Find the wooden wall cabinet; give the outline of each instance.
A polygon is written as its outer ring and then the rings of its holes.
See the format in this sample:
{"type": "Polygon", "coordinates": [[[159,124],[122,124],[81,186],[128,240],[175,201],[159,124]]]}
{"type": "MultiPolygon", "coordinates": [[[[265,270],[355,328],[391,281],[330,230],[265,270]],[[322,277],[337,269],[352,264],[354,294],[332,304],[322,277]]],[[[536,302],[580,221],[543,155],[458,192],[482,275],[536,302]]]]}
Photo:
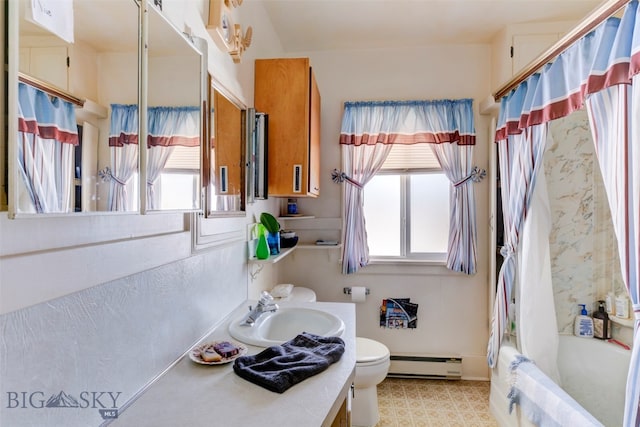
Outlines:
{"type": "Polygon", "coordinates": [[[255,61],[255,109],[269,115],[268,140],[268,180],[269,196],[280,197],[319,197],[320,165],[320,119],[321,101],[318,87],[308,58],[287,58],[285,59],[261,59],[255,61]]]}

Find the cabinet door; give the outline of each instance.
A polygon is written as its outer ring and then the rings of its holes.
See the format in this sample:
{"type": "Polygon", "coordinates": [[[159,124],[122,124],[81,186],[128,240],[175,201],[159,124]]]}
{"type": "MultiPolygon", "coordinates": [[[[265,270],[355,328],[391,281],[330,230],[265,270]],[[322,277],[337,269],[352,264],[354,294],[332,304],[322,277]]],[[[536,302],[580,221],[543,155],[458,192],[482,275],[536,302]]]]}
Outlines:
{"type": "MultiPolygon", "coordinates": [[[[255,109],[269,115],[268,142],[268,169],[269,195],[277,197],[295,197],[314,196],[309,192],[310,178],[310,128],[311,106],[311,71],[308,58],[290,58],[286,59],[255,60],[255,109]]],[[[319,135],[319,128],[315,132],[319,135]]]]}
{"type": "Polygon", "coordinates": [[[309,144],[310,148],[309,155],[309,193],[315,196],[319,196],[320,180],[320,154],[321,132],[321,99],[315,76],[311,71],[310,114],[310,140],[309,144]]]}
{"type": "Polygon", "coordinates": [[[551,33],[547,34],[543,33],[541,34],[519,34],[513,36],[513,42],[512,75],[515,75],[523,69],[527,65],[555,43],[561,35],[557,33],[551,33]]]}
{"type": "MultiPolygon", "coordinates": [[[[67,47],[31,47],[29,50],[29,74],[52,84],[57,87],[66,91],[69,89],[68,86],[67,47]]],[[[21,58],[20,62],[23,62],[21,58]]]]}
{"type": "Polygon", "coordinates": [[[351,413],[350,413],[347,401],[349,399],[345,399],[342,404],[331,425],[331,427],[351,427],[351,413]]]}

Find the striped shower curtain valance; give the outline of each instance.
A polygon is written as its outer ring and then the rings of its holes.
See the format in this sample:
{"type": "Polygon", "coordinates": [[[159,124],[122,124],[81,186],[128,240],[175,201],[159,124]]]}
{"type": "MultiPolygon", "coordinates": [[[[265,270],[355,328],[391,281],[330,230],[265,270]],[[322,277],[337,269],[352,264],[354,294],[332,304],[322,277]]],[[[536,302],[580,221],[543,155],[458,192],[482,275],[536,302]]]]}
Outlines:
{"type": "Polygon", "coordinates": [[[637,17],[638,1],[632,1],[628,5],[622,18],[609,18],[594,30],[575,43],[553,61],[502,98],[496,133],[496,141],[503,140],[510,134],[518,134],[528,127],[566,116],[583,107],[585,99],[591,94],[613,85],[622,84],[631,84],[632,77],[640,72],[640,21],[637,17]]]}

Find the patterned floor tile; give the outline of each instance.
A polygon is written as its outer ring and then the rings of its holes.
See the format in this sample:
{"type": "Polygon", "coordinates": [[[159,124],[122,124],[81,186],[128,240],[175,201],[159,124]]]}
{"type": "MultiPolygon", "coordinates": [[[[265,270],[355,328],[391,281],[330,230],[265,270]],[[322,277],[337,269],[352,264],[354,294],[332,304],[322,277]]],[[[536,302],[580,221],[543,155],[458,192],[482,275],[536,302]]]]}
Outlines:
{"type": "Polygon", "coordinates": [[[489,399],[490,383],[481,381],[451,380],[434,380],[387,378],[378,387],[378,393],[380,420],[375,427],[497,427],[497,423],[489,411],[489,399]]]}

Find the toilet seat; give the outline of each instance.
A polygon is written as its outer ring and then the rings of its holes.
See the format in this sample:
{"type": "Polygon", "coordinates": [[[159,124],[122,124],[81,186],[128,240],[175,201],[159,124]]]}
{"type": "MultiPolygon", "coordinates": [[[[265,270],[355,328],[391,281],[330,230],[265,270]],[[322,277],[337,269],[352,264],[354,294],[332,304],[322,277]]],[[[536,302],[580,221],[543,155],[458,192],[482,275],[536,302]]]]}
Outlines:
{"type": "Polygon", "coordinates": [[[356,337],[356,366],[368,366],[383,363],[390,359],[390,353],[388,348],[383,344],[374,340],[362,337],[356,337]]]}

